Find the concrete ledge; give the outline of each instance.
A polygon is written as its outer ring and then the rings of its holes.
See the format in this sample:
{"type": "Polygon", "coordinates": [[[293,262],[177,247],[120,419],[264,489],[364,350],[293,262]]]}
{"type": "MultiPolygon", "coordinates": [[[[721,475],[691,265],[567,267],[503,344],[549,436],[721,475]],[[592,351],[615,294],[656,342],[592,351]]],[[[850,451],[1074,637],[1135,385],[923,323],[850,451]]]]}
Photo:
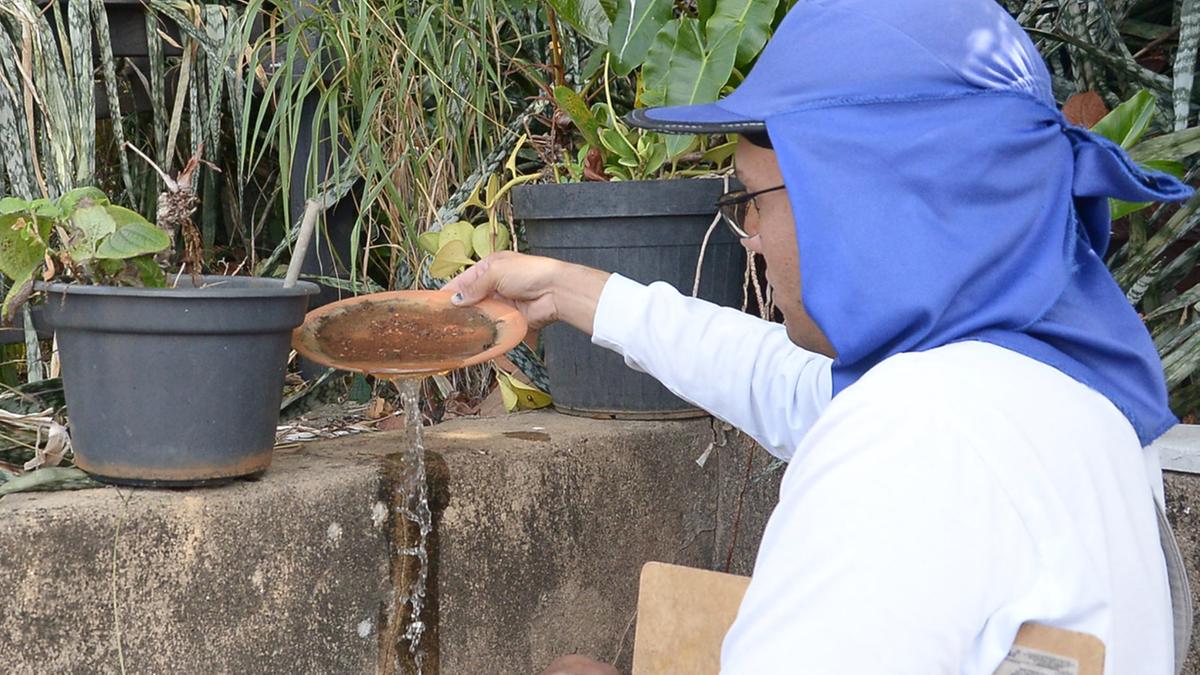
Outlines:
{"type": "Polygon", "coordinates": [[[1200,425],[1180,425],[1172,428],[1152,445],[1158,452],[1164,469],[1172,471],[1192,473],[1200,473],[1200,425]]]}
{"type": "MultiPolygon", "coordinates": [[[[0,640],[12,647],[5,672],[120,672],[163,672],[198,669],[208,672],[390,672],[407,669],[404,650],[397,647],[406,609],[395,605],[411,579],[411,559],[392,554],[411,537],[394,513],[393,485],[401,470],[402,435],[373,433],[281,452],[264,479],[216,488],[181,491],[107,489],[14,495],[0,501],[0,593],[0,640]]],[[[694,461],[714,438],[710,421],[618,423],[536,413],[495,419],[457,421],[429,431],[426,444],[435,519],[426,621],[427,672],[466,672],[534,672],[562,652],[581,651],[628,662],[637,582],[641,564],[651,559],[703,566],[713,564],[717,542],[721,450],[703,468],[694,461]]]]}
{"type": "Polygon", "coordinates": [[[292,672],[374,672],[377,661],[377,631],[390,596],[388,544],[383,526],[386,515],[379,470],[361,461],[308,454],[283,454],[264,480],[190,492],[110,489],[15,495],[0,500],[0,594],[5,599],[0,616],[0,642],[6,643],[5,672],[277,672],[281,667],[292,672]]]}
{"type": "MultiPolygon", "coordinates": [[[[4,672],[121,672],[203,672],[390,673],[407,669],[397,638],[404,629],[404,607],[396,607],[411,579],[411,559],[393,554],[412,537],[394,513],[396,477],[402,472],[400,435],[373,433],[281,452],[265,478],[214,489],[171,491],[105,489],[9,496],[0,501],[0,595],[0,640],[7,646],[4,672]]],[[[628,666],[638,573],[648,559],[748,573],[783,473],[763,450],[708,420],[634,423],[590,420],[543,412],[492,419],[461,420],[429,430],[426,444],[434,522],[426,624],[427,673],[532,673],[562,653],[579,651],[628,666]],[[714,444],[703,467],[695,460],[714,444]]],[[[1194,579],[1200,579],[1200,478],[1184,473],[1167,474],[1169,509],[1194,579]]]]}
{"type": "Polygon", "coordinates": [[[631,651],[638,579],[644,561],[661,560],[706,567],[713,562],[717,498],[717,464],[700,467],[693,460],[713,438],[710,422],[607,422],[542,414],[442,427],[429,434],[427,448],[442,456],[444,474],[435,481],[448,495],[437,526],[439,658],[445,673],[535,673],[563,653],[579,652],[627,663],[631,651]]]}

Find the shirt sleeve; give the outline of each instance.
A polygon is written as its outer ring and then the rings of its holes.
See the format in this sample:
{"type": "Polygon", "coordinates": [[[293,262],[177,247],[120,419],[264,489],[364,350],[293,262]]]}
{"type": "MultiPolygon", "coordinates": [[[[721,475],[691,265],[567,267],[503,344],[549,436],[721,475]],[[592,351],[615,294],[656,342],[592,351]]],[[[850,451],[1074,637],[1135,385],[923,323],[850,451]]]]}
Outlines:
{"type": "Polygon", "coordinates": [[[787,460],[831,398],[831,360],[827,357],[801,349],[790,341],[783,326],[698,299],[684,296],[668,284],[660,282],[645,286],[614,273],[603,289],[594,321],[593,343],[621,354],[629,366],[655,377],[673,393],[747,433],[773,454],[787,460]]]}
{"type": "Polygon", "coordinates": [[[779,502],[766,528],[751,582],[722,648],[722,673],[765,675],[776,673],[955,675],[961,672],[992,672],[1004,655],[1001,651],[986,668],[962,669],[984,624],[1012,597],[1033,583],[1037,558],[1020,516],[965,436],[942,417],[895,399],[873,406],[839,397],[803,442],[783,479],[779,502]]]}

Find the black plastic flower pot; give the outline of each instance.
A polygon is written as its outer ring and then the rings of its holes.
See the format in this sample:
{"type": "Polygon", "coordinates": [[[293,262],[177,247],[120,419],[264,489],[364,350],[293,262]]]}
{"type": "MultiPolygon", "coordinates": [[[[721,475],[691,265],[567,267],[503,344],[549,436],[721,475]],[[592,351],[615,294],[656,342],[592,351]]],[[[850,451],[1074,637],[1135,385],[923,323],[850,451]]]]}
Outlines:
{"type": "MultiPolygon", "coordinates": [[[[716,214],[715,203],[726,189],[724,179],[682,180],[530,185],[513,189],[514,216],[523,224],[532,253],[614,272],[643,283],[665,281],[685,293],[691,293],[703,242],[716,214]]],[[[589,337],[564,325],[551,325],[541,333],[555,408],[564,413],[598,417],[661,419],[696,416],[705,413],[677,397],[651,377],[627,367],[620,356],[592,344],[589,337]]],[[[741,306],[746,253],[728,229],[718,224],[709,238],[701,268],[700,297],[722,305],[741,306]]]]}
{"type": "Polygon", "coordinates": [[[178,289],[146,289],[38,283],[45,296],[43,320],[57,335],[76,465],[100,481],[119,484],[170,487],[202,485],[262,473],[271,462],[292,330],[302,323],[315,284],[302,282],[291,288],[283,288],[281,280],[243,277],[202,277],[197,288],[184,276],[178,289]]]}

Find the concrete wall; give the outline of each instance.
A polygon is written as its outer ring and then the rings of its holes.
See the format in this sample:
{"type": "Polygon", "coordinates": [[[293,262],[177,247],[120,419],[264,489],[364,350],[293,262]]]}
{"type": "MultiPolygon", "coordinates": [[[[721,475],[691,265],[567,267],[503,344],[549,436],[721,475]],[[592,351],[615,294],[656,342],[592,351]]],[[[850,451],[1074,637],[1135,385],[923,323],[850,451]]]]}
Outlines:
{"type": "Polygon", "coordinates": [[[264,481],[239,483],[225,488],[174,492],[107,488],[74,492],[18,494],[0,500],[0,639],[4,673],[91,672],[374,672],[378,658],[377,631],[390,594],[388,543],[384,526],[388,507],[381,500],[381,475],[374,467],[346,458],[304,453],[283,456],[264,481]]]}
{"type": "MultiPolygon", "coordinates": [[[[399,642],[407,611],[395,601],[411,581],[411,559],[391,554],[413,536],[394,515],[393,486],[401,470],[401,435],[376,433],[280,452],[265,478],[216,488],[175,491],[115,489],[12,495],[0,504],[0,630],[5,672],[195,672],[393,672],[406,669],[406,651],[399,642]]],[[[546,412],[446,424],[426,434],[435,526],[430,542],[432,569],[424,645],[429,655],[426,671],[458,673],[533,673],[560,654],[575,650],[629,663],[638,573],[647,559],[709,567],[728,550],[728,519],[718,515],[733,489],[720,480],[729,449],[717,448],[703,468],[694,461],[714,438],[711,421],[619,423],[573,418],[546,412]]],[[[737,560],[749,560],[756,518],[744,514],[737,560]]]]}
{"type": "MultiPolygon", "coordinates": [[[[405,625],[405,608],[395,602],[412,579],[411,559],[392,554],[414,536],[394,514],[394,485],[402,469],[399,435],[374,433],[282,452],[264,479],[213,489],[170,491],[104,489],[9,496],[0,504],[0,634],[5,672],[197,672],[389,673],[406,670],[406,653],[398,638],[405,625]]],[[[426,635],[427,673],[535,673],[557,655],[578,651],[628,666],[638,574],[644,561],[657,560],[748,573],[783,472],[763,450],[709,420],[625,423],[572,418],[545,412],[446,424],[426,434],[434,519],[426,635]],[[703,467],[695,461],[712,445],[703,467]]],[[[1194,579],[1200,579],[1199,476],[1172,472],[1167,479],[1170,510],[1194,579]]]]}

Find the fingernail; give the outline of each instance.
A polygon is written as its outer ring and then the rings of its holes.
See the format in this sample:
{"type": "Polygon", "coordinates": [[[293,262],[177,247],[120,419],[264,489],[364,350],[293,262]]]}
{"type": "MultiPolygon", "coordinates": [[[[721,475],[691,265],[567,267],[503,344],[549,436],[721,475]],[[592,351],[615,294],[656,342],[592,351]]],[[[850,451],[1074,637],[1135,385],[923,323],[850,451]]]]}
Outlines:
{"type": "Polygon", "coordinates": [[[461,292],[454,294],[451,299],[453,304],[461,304],[464,300],[463,296],[461,292]]]}

